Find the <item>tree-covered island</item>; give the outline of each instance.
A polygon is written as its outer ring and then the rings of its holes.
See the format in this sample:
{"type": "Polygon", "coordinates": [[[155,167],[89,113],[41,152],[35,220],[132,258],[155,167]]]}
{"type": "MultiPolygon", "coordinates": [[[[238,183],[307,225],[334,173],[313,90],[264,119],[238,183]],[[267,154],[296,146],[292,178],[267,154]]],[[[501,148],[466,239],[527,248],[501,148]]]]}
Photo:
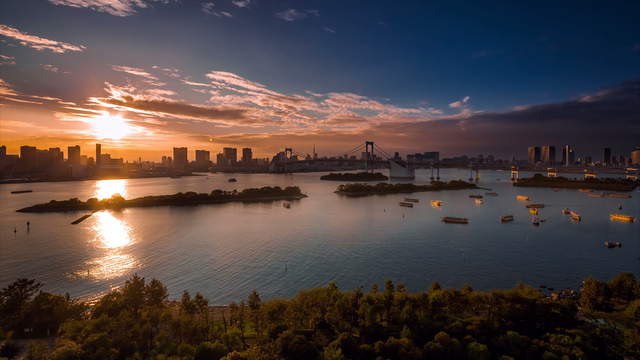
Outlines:
{"type": "Polygon", "coordinates": [[[478,187],[474,184],[459,180],[452,180],[448,182],[433,181],[431,184],[419,185],[408,183],[388,184],[390,183],[366,184],[359,183],[347,184],[342,184],[337,187],[336,193],[348,196],[358,196],[379,195],[405,193],[451,190],[474,189],[478,187]]]}

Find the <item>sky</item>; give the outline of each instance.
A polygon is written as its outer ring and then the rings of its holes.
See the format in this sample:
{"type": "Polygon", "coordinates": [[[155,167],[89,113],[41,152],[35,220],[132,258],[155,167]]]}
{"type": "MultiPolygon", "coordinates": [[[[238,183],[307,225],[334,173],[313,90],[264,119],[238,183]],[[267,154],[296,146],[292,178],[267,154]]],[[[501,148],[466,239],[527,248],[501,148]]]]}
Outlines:
{"type": "Polygon", "coordinates": [[[15,154],[24,143],[42,148],[81,145],[83,154],[91,154],[95,142],[102,142],[104,151],[131,160],[157,160],[177,146],[189,146],[191,159],[196,148],[218,153],[223,147],[252,147],[256,156],[267,157],[289,146],[300,154],[311,153],[314,145],[320,155],[342,155],[369,139],[389,153],[441,152],[441,156],[491,154],[506,158],[525,158],[527,145],[573,145],[578,155],[592,155],[596,161],[603,147],[611,147],[614,153],[627,155],[640,140],[640,1],[548,1],[524,2],[300,0],[1,0],[0,5],[0,142],[15,154]]]}

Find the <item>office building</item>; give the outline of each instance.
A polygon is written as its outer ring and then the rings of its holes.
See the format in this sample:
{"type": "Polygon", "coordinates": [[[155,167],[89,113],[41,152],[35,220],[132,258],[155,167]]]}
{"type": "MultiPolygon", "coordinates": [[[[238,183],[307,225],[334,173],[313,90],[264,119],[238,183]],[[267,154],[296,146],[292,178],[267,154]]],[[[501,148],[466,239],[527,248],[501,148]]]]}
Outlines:
{"type": "Polygon", "coordinates": [[[97,167],[101,166],[101,144],[97,143],[95,148],[96,158],[95,156],[96,161],[96,165],[97,167]]]}
{"type": "Polygon", "coordinates": [[[556,157],[555,146],[547,145],[546,146],[542,146],[541,151],[541,160],[544,164],[549,165],[554,165],[556,161],[556,157]]]}
{"type": "Polygon", "coordinates": [[[62,163],[64,160],[64,155],[60,148],[56,147],[57,148],[49,148],[48,153],[49,153],[49,157],[52,163],[62,163]]]}
{"type": "Polygon", "coordinates": [[[75,145],[77,146],[69,146],[68,149],[68,163],[72,165],[79,165],[81,156],[80,151],[81,150],[79,145],[75,145]]]}
{"type": "Polygon", "coordinates": [[[252,149],[250,148],[243,148],[242,151],[242,162],[246,164],[250,163],[252,160],[252,149]]]}
{"type": "Polygon", "coordinates": [[[20,147],[20,161],[24,170],[35,170],[37,166],[37,151],[36,147],[24,145],[20,147]]]}
{"type": "Polygon", "coordinates": [[[603,149],[603,156],[602,165],[605,166],[610,166],[611,164],[611,148],[607,148],[609,147],[603,149]]]}
{"type": "Polygon", "coordinates": [[[562,149],[562,165],[566,166],[570,166],[574,164],[575,162],[575,154],[573,148],[569,145],[564,145],[562,149]]]}
{"type": "Polygon", "coordinates": [[[224,159],[226,163],[226,165],[230,166],[234,166],[237,162],[237,150],[236,148],[232,148],[225,147],[223,150],[224,159]]]}
{"type": "Polygon", "coordinates": [[[222,166],[226,165],[225,162],[224,154],[222,153],[218,153],[216,156],[216,163],[218,166],[222,166]]]}
{"type": "Polygon", "coordinates": [[[1,146],[0,147],[0,158],[2,158],[6,157],[7,153],[6,155],[6,147],[7,146],[3,145],[1,146]]]}
{"type": "Polygon", "coordinates": [[[183,169],[187,166],[188,160],[188,152],[187,147],[177,147],[179,148],[174,147],[173,150],[173,167],[179,169],[183,169]]]}
{"type": "Polygon", "coordinates": [[[210,151],[204,150],[196,150],[195,153],[195,161],[200,164],[207,163],[210,161],[210,151]]]}
{"type": "Polygon", "coordinates": [[[633,165],[640,165],[640,146],[638,146],[631,152],[630,159],[630,163],[633,165]]]}
{"type": "Polygon", "coordinates": [[[528,149],[528,161],[529,163],[534,165],[541,161],[541,151],[540,147],[536,146],[530,146],[528,149]]]}

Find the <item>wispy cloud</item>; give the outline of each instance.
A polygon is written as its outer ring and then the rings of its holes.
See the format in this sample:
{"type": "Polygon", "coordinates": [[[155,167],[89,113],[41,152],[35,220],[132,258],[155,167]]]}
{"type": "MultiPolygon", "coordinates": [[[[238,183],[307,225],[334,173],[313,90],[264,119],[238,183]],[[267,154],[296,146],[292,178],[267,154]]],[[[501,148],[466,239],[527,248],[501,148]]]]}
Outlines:
{"type": "Polygon", "coordinates": [[[219,17],[226,17],[230,18],[234,16],[230,13],[226,11],[217,11],[215,8],[215,3],[211,2],[205,2],[201,4],[201,8],[203,12],[207,14],[212,15],[219,17]]]}
{"type": "Polygon", "coordinates": [[[232,2],[235,6],[239,7],[244,8],[248,7],[251,3],[251,0],[233,0],[232,2]]]}
{"type": "Polygon", "coordinates": [[[334,28],[326,27],[327,26],[323,27],[323,29],[324,31],[332,34],[336,34],[336,30],[332,29],[334,28]]]}
{"type": "Polygon", "coordinates": [[[0,35],[15,39],[22,45],[38,50],[49,50],[55,53],[65,53],[69,51],[79,52],[85,50],[86,46],[77,45],[48,39],[33,35],[30,35],[15,28],[5,25],[0,25],[0,35]]]}
{"type": "Polygon", "coordinates": [[[112,65],[112,69],[115,71],[122,72],[142,78],[144,82],[150,85],[155,86],[165,86],[167,83],[160,82],[158,78],[145,70],[140,68],[125,66],[112,65]]]}
{"type": "Polygon", "coordinates": [[[319,16],[319,11],[314,9],[300,10],[290,8],[275,14],[276,17],[286,21],[292,22],[293,21],[304,19],[310,16],[319,16]]]}
{"type": "Polygon", "coordinates": [[[68,74],[68,72],[61,71],[60,68],[51,64],[42,64],[41,66],[44,70],[56,73],[68,74]]]}
{"type": "Polygon", "coordinates": [[[50,0],[48,1],[56,5],[68,6],[78,8],[88,8],[100,12],[104,12],[115,16],[119,16],[123,17],[132,15],[136,13],[138,9],[146,8],[150,6],[150,3],[156,2],[158,3],[167,4],[175,0],[50,0]]]}
{"type": "Polygon", "coordinates": [[[16,63],[15,58],[10,56],[0,55],[0,65],[15,65],[16,63]]]}
{"type": "Polygon", "coordinates": [[[453,102],[449,104],[449,107],[452,108],[462,108],[466,106],[470,100],[470,98],[469,96],[465,96],[464,98],[458,101],[453,102]]]}

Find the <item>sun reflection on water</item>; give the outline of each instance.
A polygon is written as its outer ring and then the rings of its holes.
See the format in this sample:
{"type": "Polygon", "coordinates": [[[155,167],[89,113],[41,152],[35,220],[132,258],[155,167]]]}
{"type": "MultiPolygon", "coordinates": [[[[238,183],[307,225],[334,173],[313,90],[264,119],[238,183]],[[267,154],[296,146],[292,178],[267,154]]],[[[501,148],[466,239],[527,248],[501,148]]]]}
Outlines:
{"type": "Polygon", "coordinates": [[[95,221],[95,225],[91,228],[95,234],[93,242],[97,251],[102,255],[86,263],[86,274],[77,273],[77,275],[102,280],[112,279],[123,275],[137,267],[138,263],[136,259],[129,253],[127,253],[127,248],[134,243],[130,226],[124,221],[115,217],[111,212],[103,211],[94,213],[95,221]]]}
{"type": "Polygon", "coordinates": [[[94,197],[101,199],[109,198],[115,194],[119,194],[126,198],[127,192],[127,180],[123,179],[118,179],[114,180],[100,180],[96,182],[96,188],[95,192],[94,197]]]}

